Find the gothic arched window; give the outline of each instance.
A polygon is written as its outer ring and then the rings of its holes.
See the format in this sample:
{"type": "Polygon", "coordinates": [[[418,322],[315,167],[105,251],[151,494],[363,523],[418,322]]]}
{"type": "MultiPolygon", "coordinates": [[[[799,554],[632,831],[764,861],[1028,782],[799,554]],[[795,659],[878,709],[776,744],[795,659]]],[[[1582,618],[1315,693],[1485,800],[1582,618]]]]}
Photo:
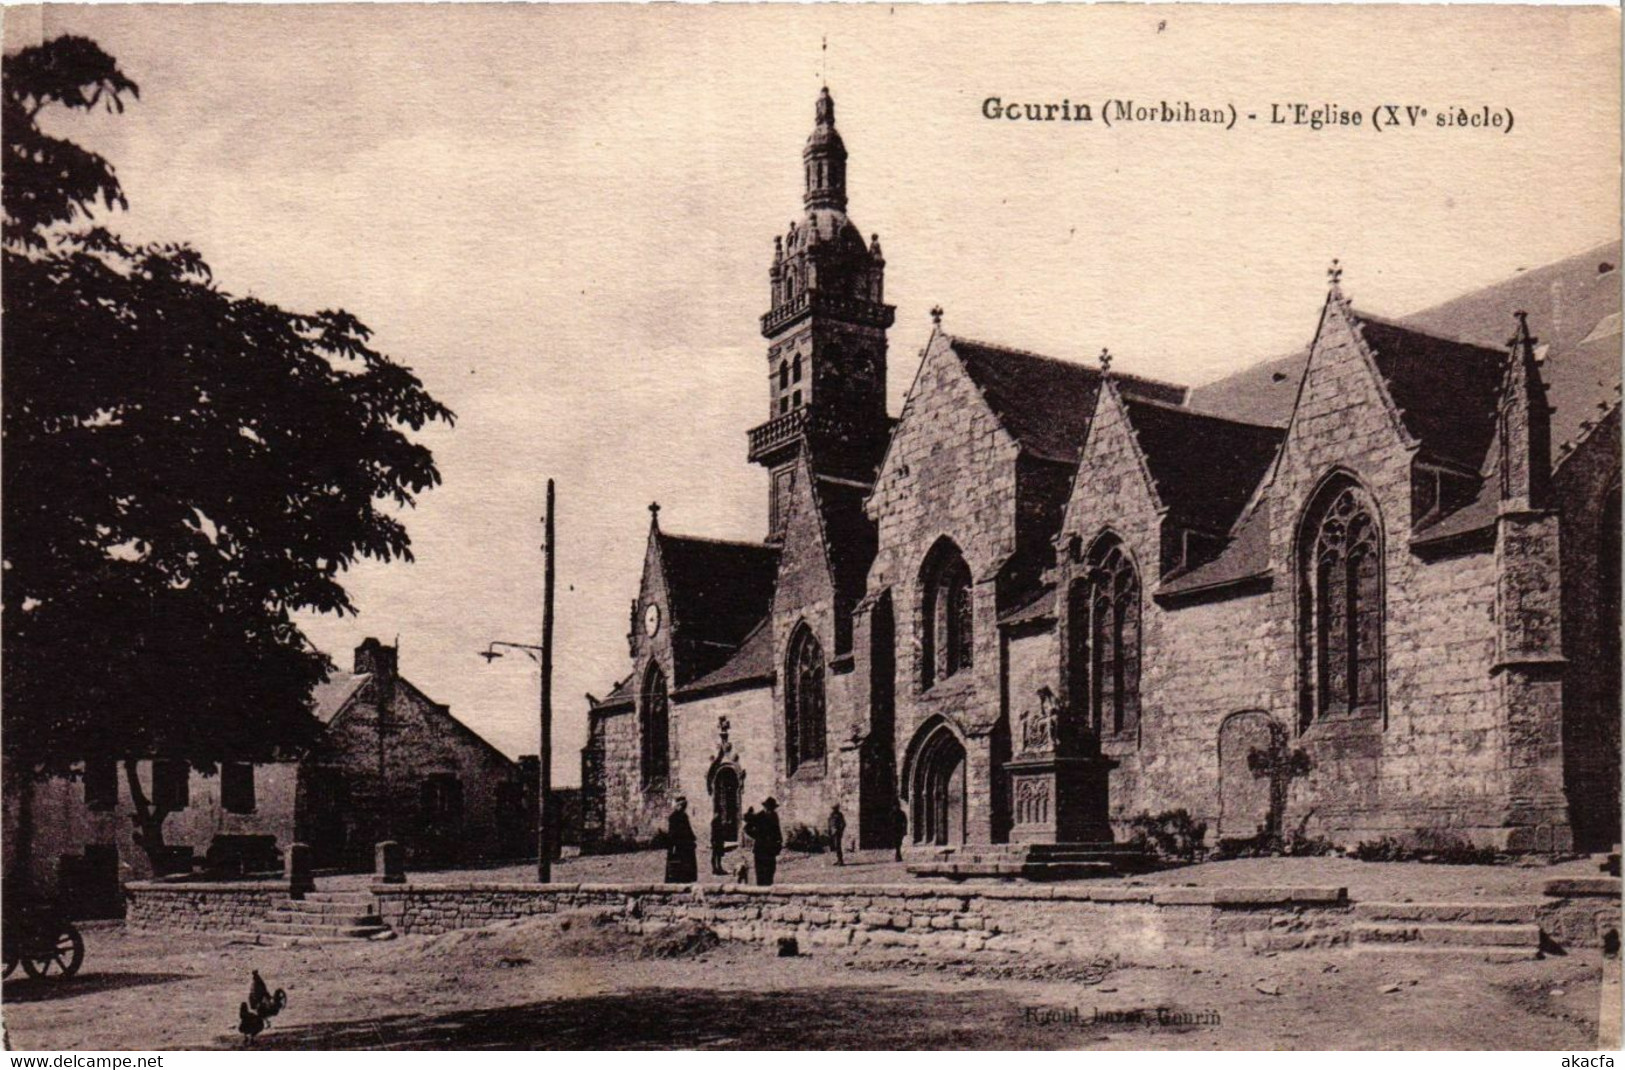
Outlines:
{"type": "Polygon", "coordinates": [[[670,767],[669,742],[669,701],[665,674],[656,662],[651,665],[645,679],[640,702],[641,772],[643,783],[647,785],[662,781],[668,776],[670,767]]]}
{"type": "Polygon", "coordinates": [[[1086,724],[1099,734],[1132,732],[1137,727],[1140,707],[1140,589],[1134,565],[1115,536],[1103,536],[1088,551],[1086,572],[1069,589],[1068,655],[1070,700],[1086,724]]]}
{"type": "MultiPolygon", "coordinates": [[[[788,389],[790,380],[790,372],[788,362],[781,362],[778,373],[779,385],[780,390],[788,389]]],[[[797,359],[799,364],[799,356],[797,359]]]]}
{"type": "Polygon", "coordinates": [[[1300,535],[1298,587],[1299,593],[1300,729],[1325,716],[1380,712],[1383,701],[1383,680],[1382,531],[1366,495],[1351,479],[1337,479],[1322,489],[1306,516],[1300,535]]]}
{"type": "Polygon", "coordinates": [[[926,688],[972,665],[974,638],[971,573],[959,551],[951,543],[943,542],[934,549],[924,572],[924,596],[922,604],[922,686],[926,688]]]}
{"type": "Polygon", "coordinates": [[[802,356],[798,353],[793,360],[791,381],[799,383],[802,378],[802,356]]]}
{"type": "Polygon", "coordinates": [[[786,681],[786,768],[792,773],[801,763],[822,760],[825,755],[826,722],[825,709],[825,667],[821,646],[809,628],[802,624],[792,638],[788,651],[786,681]]]}

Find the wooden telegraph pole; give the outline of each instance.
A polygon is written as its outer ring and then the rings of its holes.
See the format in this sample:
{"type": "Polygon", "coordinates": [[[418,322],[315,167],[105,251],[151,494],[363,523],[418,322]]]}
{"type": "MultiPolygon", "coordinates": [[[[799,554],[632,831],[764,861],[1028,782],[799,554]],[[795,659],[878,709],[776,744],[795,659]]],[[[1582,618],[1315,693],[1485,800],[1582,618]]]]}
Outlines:
{"type": "Polygon", "coordinates": [[[554,817],[551,796],[551,734],[552,722],[551,695],[552,687],[555,569],[555,488],[553,479],[547,481],[544,539],[544,596],[540,661],[540,761],[537,812],[538,855],[537,878],[540,883],[550,883],[554,817]]]}

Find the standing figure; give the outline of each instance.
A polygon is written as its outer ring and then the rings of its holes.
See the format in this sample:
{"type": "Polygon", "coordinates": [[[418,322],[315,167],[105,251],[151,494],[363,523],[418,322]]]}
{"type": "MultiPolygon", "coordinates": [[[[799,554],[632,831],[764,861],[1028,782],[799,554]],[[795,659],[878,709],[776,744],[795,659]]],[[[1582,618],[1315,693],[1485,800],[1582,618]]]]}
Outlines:
{"type": "Polygon", "coordinates": [[[908,821],[906,811],[899,800],[894,806],[892,816],[892,835],[895,861],[903,861],[901,850],[907,835],[908,821]]]}
{"type": "Polygon", "coordinates": [[[726,875],[723,865],[726,849],[728,828],[722,813],[718,811],[713,816],[710,829],[711,869],[712,875],[726,875]]]}
{"type": "Polygon", "coordinates": [[[835,865],[844,867],[844,835],[846,828],[846,820],[837,801],[833,806],[828,818],[827,830],[836,859],[835,865]]]}
{"type": "Polygon", "coordinates": [[[668,849],[664,881],[669,884],[692,883],[697,880],[696,839],[687,814],[687,799],[679,796],[668,822],[668,849]]]}
{"type": "Polygon", "coordinates": [[[776,811],[777,805],[775,798],[769,797],[763,802],[763,810],[757,817],[753,831],[753,843],[752,850],[758,886],[771,886],[774,881],[777,858],[782,848],[782,831],[776,811]]]}

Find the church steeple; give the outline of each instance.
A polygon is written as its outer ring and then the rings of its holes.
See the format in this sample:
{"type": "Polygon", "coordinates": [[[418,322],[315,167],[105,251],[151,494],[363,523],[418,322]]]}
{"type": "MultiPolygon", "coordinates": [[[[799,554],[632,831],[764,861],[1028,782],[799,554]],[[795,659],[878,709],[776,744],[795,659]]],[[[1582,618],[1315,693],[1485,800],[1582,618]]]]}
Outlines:
{"type": "Polygon", "coordinates": [[[808,209],[827,208],[844,212],[847,204],[845,174],[847,155],[844,143],[835,127],[834,101],[825,86],[821,91],[815,106],[815,126],[803,151],[805,178],[804,204],[808,209]]]}
{"type": "Polygon", "coordinates": [[[775,473],[770,528],[776,536],[784,517],[780,504],[799,457],[805,454],[816,474],[859,483],[872,480],[889,426],[886,413],[886,335],[895,311],[884,303],[884,260],[877,235],[868,241],[847,216],[846,147],[835,127],[834,101],[826,87],[815,102],[815,126],[804,148],[804,214],[776,239],[769,271],[770,307],[760,324],[768,341],[769,420],[749,433],[749,458],[775,473]]]}

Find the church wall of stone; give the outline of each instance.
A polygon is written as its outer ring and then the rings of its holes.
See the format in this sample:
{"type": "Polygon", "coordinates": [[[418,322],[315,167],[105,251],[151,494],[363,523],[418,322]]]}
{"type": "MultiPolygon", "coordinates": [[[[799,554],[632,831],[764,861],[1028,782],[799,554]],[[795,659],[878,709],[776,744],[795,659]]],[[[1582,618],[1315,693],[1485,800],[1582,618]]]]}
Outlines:
{"type": "MultiPolygon", "coordinates": [[[[746,806],[758,806],[772,791],[777,763],[773,723],[775,711],[772,687],[764,685],[680,702],[673,707],[673,732],[684,760],[673,768],[673,795],[686,795],[695,831],[704,842],[714,805],[707,783],[708,774],[719,755],[737,766],[741,775],[741,813],[746,806]],[[728,720],[728,754],[721,755],[722,741],[719,719],[728,720]]],[[[668,814],[659,814],[657,827],[664,827],[668,814]]]]}
{"type": "Polygon", "coordinates": [[[1604,508],[1610,497],[1619,495],[1621,440],[1618,404],[1560,464],[1553,480],[1554,497],[1562,516],[1563,643],[1566,660],[1564,683],[1564,750],[1567,780],[1577,841],[1586,848],[1606,848],[1620,838],[1620,716],[1617,603],[1599,587],[1606,574],[1602,557],[1619,546],[1616,529],[1611,548],[1603,536],[1604,508]]]}
{"type": "Polygon", "coordinates": [[[1313,764],[1310,772],[1292,783],[1285,826],[1323,832],[1347,841],[1385,833],[1398,834],[1424,828],[1447,828],[1480,840],[1495,841],[1506,813],[1504,720],[1497,684],[1492,677],[1497,632],[1492,618],[1497,580],[1493,556],[1482,552],[1426,561],[1410,549],[1412,450],[1349,321],[1334,302],[1329,304],[1269,494],[1272,514],[1269,654],[1275,691],[1266,709],[1276,712],[1313,764]],[[1334,470],[1349,473],[1368,491],[1384,530],[1384,715],[1317,721],[1299,733],[1297,706],[1297,543],[1301,518],[1315,492],[1334,470]]]}
{"type": "MultiPolygon", "coordinates": [[[[841,796],[840,742],[850,736],[853,707],[847,700],[845,682],[829,668],[836,654],[835,596],[819,510],[814,497],[811,465],[799,461],[794,493],[785,525],[772,612],[774,663],[777,669],[773,698],[772,741],[776,774],[774,783],[762,785],[763,793],[774,793],[779,803],[781,824],[787,829],[798,823],[819,828],[832,803],[841,796]],[[825,668],[825,753],[822,758],[803,761],[794,771],[787,770],[786,720],[789,647],[799,627],[809,627],[823,653],[825,668]]],[[[762,796],[752,795],[752,803],[759,803],[762,796]]]]}
{"type": "Polygon", "coordinates": [[[1016,444],[999,423],[940,334],[929,345],[867,508],[879,527],[877,556],[869,574],[869,594],[892,590],[897,633],[896,750],[900,761],[919,728],[936,715],[945,718],[961,735],[985,741],[966,743],[970,759],[968,835],[973,842],[988,842],[993,833],[993,761],[985,742],[999,721],[1001,689],[994,575],[1016,546],[1016,444]],[[951,539],[964,557],[973,578],[974,649],[972,666],[922,691],[921,570],[932,547],[943,537],[951,539]]]}

